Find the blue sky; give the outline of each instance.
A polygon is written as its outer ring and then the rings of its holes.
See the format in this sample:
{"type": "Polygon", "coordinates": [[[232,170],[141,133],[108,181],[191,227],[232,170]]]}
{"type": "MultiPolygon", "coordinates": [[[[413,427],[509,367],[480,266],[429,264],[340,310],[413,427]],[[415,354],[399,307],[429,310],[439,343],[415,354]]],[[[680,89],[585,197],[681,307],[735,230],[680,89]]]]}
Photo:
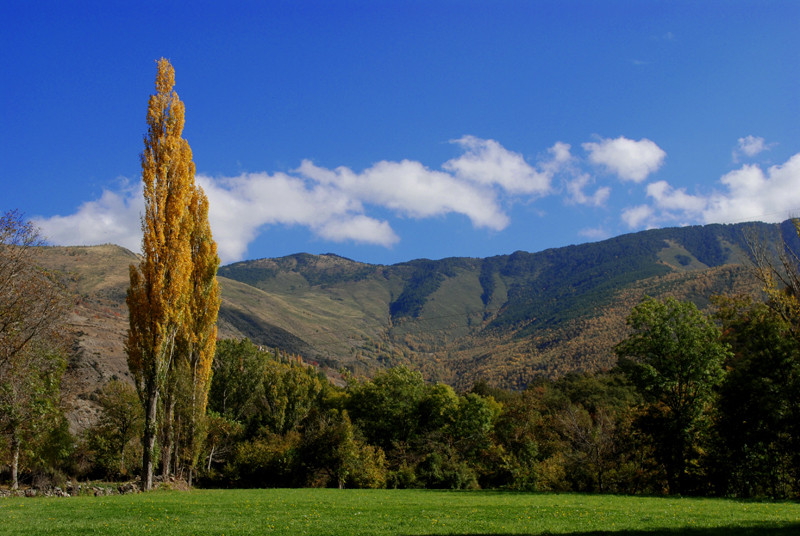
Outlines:
{"type": "Polygon", "coordinates": [[[779,221],[800,211],[800,1],[755,1],[316,1],[288,2],[6,2],[0,9],[0,100],[2,108],[0,210],[19,209],[36,222],[52,244],[117,243],[136,250],[140,241],[139,216],[142,209],[139,166],[148,96],[153,92],[157,58],[168,57],[176,71],[176,90],[187,107],[184,135],[193,149],[198,179],[210,198],[212,226],[223,263],[302,252],[339,254],[359,261],[389,264],[417,258],[480,257],[593,241],[647,228],[716,222],[779,221]]]}

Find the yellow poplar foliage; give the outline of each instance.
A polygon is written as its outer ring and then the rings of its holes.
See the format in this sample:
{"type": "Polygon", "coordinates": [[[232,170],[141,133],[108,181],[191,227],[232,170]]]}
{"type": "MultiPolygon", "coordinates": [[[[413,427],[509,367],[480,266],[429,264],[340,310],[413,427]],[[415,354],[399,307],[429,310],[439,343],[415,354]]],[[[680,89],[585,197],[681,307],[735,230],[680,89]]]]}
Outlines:
{"type": "Polygon", "coordinates": [[[188,344],[188,358],[192,376],[193,394],[193,419],[204,414],[206,404],[213,359],[215,352],[217,330],[216,323],[220,302],[220,295],[216,275],[220,263],[217,253],[217,246],[213,239],[208,221],[208,199],[199,185],[195,190],[191,200],[190,211],[193,224],[190,241],[192,264],[191,293],[188,302],[184,336],[188,344]]]}
{"type": "Polygon", "coordinates": [[[130,286],[127,298],[130,327],[126,346],[129,367],[135,379],[138,392],[145,408],[144,455],[145,488],[150,489],[152,482],[152,462],[158,401],[173,363],[176,341],[184,322],[189,300],[192,271],[192,253],[190,245],[192,226],[190,206],[195,190],[194,178],[195,170],[190,147],[182,135],[184,124],[184,106],[174,91],[174,69],[163,57],[158,63],[155,94],[150,96],[147,117],[148,131],[144,141],[145,148],[141,155],[142,177],[144,185],[145,214],[142,221],[143,237],[143,257],[138,267],[133,264],[130,269],[130,286]]]}
{"type": "Polygon", "coordinates": [[[128,343],[129,366],[138,382],[162,380],[168,368],[175,337],[183,319],[192,269],[189,236],[190,228],[187,211],[194,189],[194,166],[188,142],[181,137],[184,124],[184,106],[174,91],[174,70],[168,61],[162,58],[158,63],[156,94],[150,96],[147,117],[148,133],[144,140],[145,149],[141,156],[142,178],[144,184],[145,214],[142,222],[143,234],[143,258],[139,266],[132,265],[130,271],[131,285],[127,301],[130,313],[130,331],[128,343]]]}

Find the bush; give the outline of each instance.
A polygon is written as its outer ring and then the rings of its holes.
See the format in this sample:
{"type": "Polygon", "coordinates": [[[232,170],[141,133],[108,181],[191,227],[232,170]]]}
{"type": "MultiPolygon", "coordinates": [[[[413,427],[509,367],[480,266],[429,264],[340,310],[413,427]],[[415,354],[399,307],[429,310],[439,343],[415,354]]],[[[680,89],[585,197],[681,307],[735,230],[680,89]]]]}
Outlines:
{"type": "Polygon", "coordinates": [[[297,465],[297,450],[300,444],[301,436],[296,432],[290,432],[284,435],[272,434],[241,443],[237,448],[233,460],[226,469],[226,476],[238,485],[248,487],[286,487],[297,485],[294,469],[297,465]]]}

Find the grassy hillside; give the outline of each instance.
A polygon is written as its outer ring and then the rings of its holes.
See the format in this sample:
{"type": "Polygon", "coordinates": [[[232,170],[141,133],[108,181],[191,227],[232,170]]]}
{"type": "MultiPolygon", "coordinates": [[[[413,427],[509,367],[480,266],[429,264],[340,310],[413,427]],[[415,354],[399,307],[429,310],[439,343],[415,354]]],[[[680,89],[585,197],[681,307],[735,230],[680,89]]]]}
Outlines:
{"type": "MultiPolygon", "coordinates": [[[[300,355],[332,370],[347,368],[358,374],[369,374],[381,367],[406,364],[423,371],[427,378],[466,388],[480,378],[498,386],[523,387],[538,376],[558,376],[567,372],[605,368],[614,364],[613,346],[625,335],[627,313],[644,296],[673,295],[707,308],[710,296],[722,293],[757,293],[759,289],[747,265],[748,235],[775,244],[781,232],[799,248],[793,228],[788,223],[780,226],[764,224],[714,225],[644,231],[599,242],[530,253],[522,252],[482,259],[465,258],[421,259],[390,266],[370,265],[331,255],[298,254],[282,258],[240,262],[219,268],[222,302],[219,319],[221,337],[248,337],[256,343],[300,355]]],[[[123,345],[127,324],[125,300],[129,264],[138,262],[137,256],[121,247],[107,245],[91,247],[43,247],[41,264],[64,273],[77,299],[71,321],[77,340],[65,382],[76,425],[92,419],[92,393],[112,377],[128,377],[123,345]]]]}

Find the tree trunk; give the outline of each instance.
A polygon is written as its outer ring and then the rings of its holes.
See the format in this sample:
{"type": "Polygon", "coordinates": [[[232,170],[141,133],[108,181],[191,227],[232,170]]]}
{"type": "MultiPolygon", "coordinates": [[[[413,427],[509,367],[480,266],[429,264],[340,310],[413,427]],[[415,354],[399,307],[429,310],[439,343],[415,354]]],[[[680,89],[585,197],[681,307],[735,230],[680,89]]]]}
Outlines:
{"type": "Polygon", "coordinates": [[[175,404],[174,397],[170,391],[165,395],[164,406],[164,421],[162,431],[162,447],[161,451],[162,477],[166,482],[171,472],[172,451],[174,447],[173,428],[174,408],[175,404]]]}
{"type": "Polygon", "coordinates": [[[192,367],[191,386],[192,393],[188,427],[188,437],[186,440],[188,447],[188,485],[191,489],[192,482],[192,478],[196,462],[199,455],[198,451],[199,445],[196,437],[197,405],[197,361],[194,351],[190,351],[192,367]]]}
{"type": "Polygon", "coordinates": [[[181,477],[183,469],[181,457],[181,445],[182,437],[180,436],[181,424],[180,419],[174,419],[173,417],[171,440],[172,444],[172,473],[177,477],[181,477]]]}
{"type": "Polygon", "coordinates": [[[208,458],[207,468],[207,472],[210,472],[211,468],[216,445],[212,443],[208,458]]]}
{"type": "Polygon", "coordinates": [[[20,442],[16,434],[12,434],[11,441],[12,456],[11,473],[11,490],[18,490],[18,468],[19,464],[20,442]]]}
{"type": "Polygon", "coordinates": [[[156,426],[158,399],[158,391],[154,389],[147,394],[144,429],[142,442],[143,446],[143,462],[142,473],[143,490],[148,491],[152,490],[153,484],[153,474],[154,450],[156,435],[156,426]]]}

